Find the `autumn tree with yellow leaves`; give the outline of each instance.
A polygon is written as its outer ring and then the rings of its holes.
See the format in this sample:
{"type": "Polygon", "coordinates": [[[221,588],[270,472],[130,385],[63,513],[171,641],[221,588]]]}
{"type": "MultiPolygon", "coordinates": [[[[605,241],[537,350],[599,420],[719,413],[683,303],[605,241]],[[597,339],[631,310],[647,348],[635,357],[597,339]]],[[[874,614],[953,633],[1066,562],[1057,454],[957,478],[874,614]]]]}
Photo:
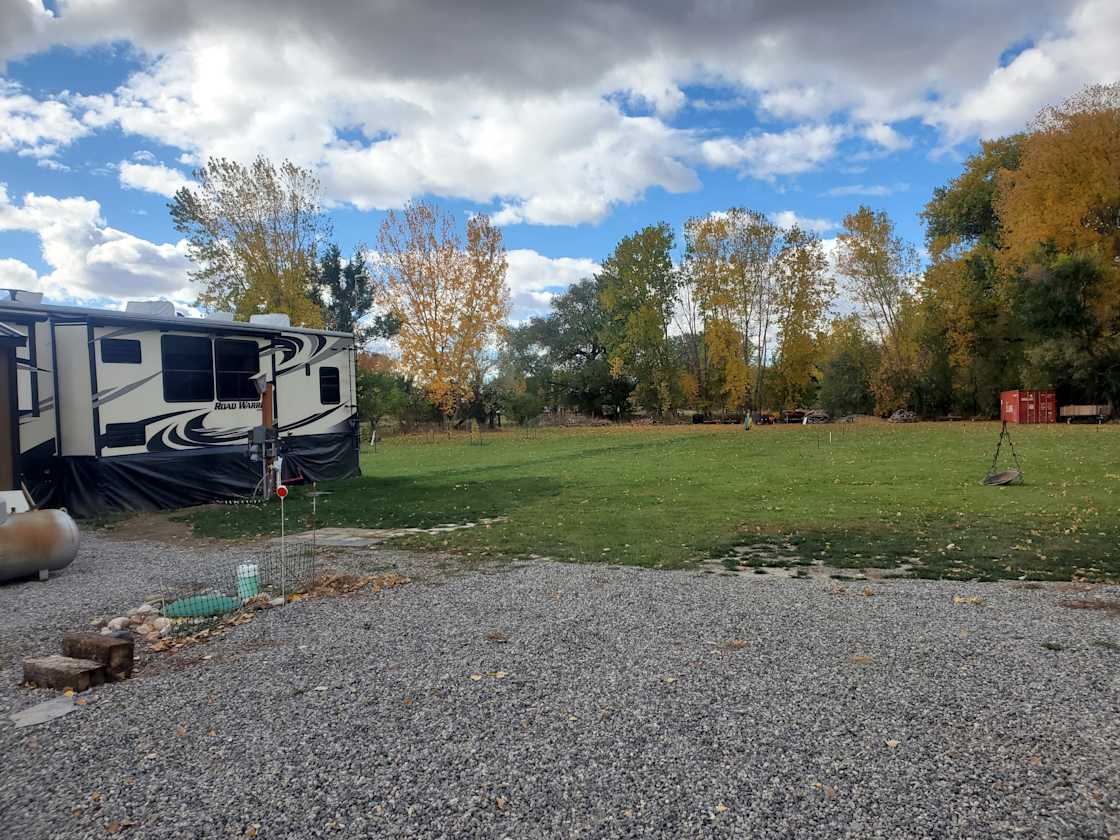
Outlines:
{"type": "Polygon", "coordinates": [[[238,319],[247,321],[254,314],[276,312],[288,314],[293,324],[310,327],[323,327],[323,312],[312,296],[318,249],[331,230],[322,208],[321,186],[314,174],[286,160],[278,166],[261,156],[247,166],[224,158],[211,158],[194,175],[197,185],[179,188],[168,207],[176,229],[187,237],[189,259],[198,267],[189,274],[200,285],[199,304],[206,308],[233,312],[238,319]]]}
{"type": "Polygon", "coordinates": [[[461,237],[451,214],[424,200],[409,203],[400,211],[389,211],[378,235],[379,254],[376,266],[379,272],[378,302],[402,322],[397,340],[401,355],[401,366],[426,388],[430,399],[449,418],[470,394],[472,379],[485,353],[497,336],[510,310],[506,279],[507,261],[501,233],[484,214],[471,217],[466,224],[465,238],[461,237]]]}

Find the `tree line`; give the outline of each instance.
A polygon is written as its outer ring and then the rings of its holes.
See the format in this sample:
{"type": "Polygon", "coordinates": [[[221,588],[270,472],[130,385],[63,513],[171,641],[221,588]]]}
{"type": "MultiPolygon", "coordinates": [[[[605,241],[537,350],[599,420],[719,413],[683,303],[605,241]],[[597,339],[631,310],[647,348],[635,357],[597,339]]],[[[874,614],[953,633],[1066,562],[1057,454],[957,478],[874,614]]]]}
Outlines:
{"type": "Polygon", "coordinates": [[[413,202],[385,216],[374,252],[359,246],[347,260],[333,243],[317,180],[308,171],[259,159],[248,167],[217,158],[195,173],[197,185],[179,190],[170,206],[173,220],[188,242],[202,307],[230,310],[242,318],[264,311],[288,312],[294,323],[355,332],[360,342],[393,337],[400,358],[366,353],[360,358],[362,416],[492,420],[499,412],[522,422],[552,408],[616,417],[640,413],[664,418],[681,409],[717,416],[818,406],[834,414],[879,413],[907,407],[925,416],[995,416],[1001,389],[1055,387],[1061,403],[1120,401],[1120,85],[1094,86],[1038,115],[1025,132],[984,142],[955,179],[936,189],[922,211],[927,259],[900,236],[888,214],[863,205],[846,216],[834,241],[740,206],[687,220],[679,234],[666,222],[650,225],[622,239],[595,273],[554,298],[550,314],[510,325],[505,252],[500,231],[482,214],[461,224],[432,202],[413,202]]]}

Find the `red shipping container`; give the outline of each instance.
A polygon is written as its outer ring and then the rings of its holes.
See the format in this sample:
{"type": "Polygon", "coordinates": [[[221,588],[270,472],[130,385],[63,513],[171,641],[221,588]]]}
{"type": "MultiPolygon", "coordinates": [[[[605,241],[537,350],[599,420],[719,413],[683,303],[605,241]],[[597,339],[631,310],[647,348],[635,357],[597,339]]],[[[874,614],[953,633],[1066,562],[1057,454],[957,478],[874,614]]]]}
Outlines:
{"type": "Polygon", "coordinates": [[[1001,392],[1001,419],[1010,423],[1027,424],[1057,423],[1056,393],[1052,390],[1017,390],[1001,392]]]}

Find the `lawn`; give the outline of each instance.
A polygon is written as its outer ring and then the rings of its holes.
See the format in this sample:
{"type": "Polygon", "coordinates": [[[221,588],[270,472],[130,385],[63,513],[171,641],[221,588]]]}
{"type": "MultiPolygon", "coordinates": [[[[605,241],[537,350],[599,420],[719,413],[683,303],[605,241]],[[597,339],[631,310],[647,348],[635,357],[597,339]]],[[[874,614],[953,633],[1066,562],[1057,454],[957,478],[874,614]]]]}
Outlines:
{"type": "MultiPolygon", "coordinates": [[[[911,566],[905,574],[927,577],[1120,580],[1120,426],[1012,426],[1012,431],[1027,483],[999,489],[978,484],[990,464],[999,426],[991,423],[893,425],[870,422],[852,425],[763,427],[746,432],[737,427],[688,426],[509,431],[485,435],[480,445],[465,435],[394,438],[363,454],[361,478],[333,483],[319,510],[319,525],[370,527],[427,526],[505,516],[503,523],[437,535],[414,535],[397,540],[398,545],[449,550],[473,557],[544,555],[570,561],[607,561],[674,568],[733,554],[735,547],[779,545],[799,563],[818,561],[838,567],[911,566]]],[[[233,538],[275,532],[276,508],[206,507],[184,515],[198,534],[233,538]]],[[[310,525],[310,503],[305,488],[295,488],[288,502],[289,528],[310,525]]]]}

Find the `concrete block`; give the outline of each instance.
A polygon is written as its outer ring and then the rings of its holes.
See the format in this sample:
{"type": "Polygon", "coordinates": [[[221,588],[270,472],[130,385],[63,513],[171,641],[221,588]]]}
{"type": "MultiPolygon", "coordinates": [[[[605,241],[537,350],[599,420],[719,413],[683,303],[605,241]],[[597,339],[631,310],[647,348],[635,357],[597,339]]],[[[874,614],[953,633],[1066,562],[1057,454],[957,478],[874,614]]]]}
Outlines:
{"type": "Polygon", "coordinates": [[[105,682],[107,674],[105,666],[93,660],[79,659],[56,655],[46,657],[25,659],[23,663],[23,673],[24,681],[40,686],[60,690],[72,689],[76,692],[81,692],[105,682]]]}
{"type": "Polygon", "coordinates": [[[134,644],[131,638],[126,639],[98,633],[80,632],[71,632],[64,635],[62,643],[62,652],[64,656],[80,659],[92,660],[105,666],[109,678],[113,680],[127,679],[132,674],[134,659],[134,644]]]}

